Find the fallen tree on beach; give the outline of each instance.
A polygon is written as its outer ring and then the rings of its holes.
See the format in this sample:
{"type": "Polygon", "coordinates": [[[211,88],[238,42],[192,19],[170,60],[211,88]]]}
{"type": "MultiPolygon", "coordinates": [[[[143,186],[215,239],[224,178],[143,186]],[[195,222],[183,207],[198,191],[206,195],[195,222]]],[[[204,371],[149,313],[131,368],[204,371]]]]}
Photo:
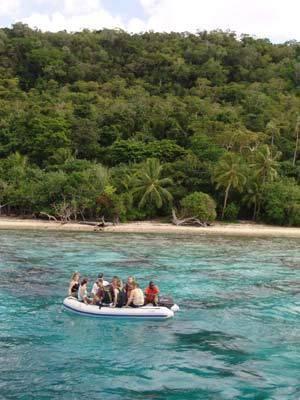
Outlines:
{"type": "Polygon", "coordinates": [[[50,222],[50,220],[52,220],[56,222],[58,222],[57,218],[56,217],[45,212],[40,212],[39,214],[42,216],[46,216],[50,222]]]}
{"type": "Polygon", "coordinates": [[[94,226],[96,228],[104,228],[110,226],[114,226],[117,224],[114,222],[105,221],[105,220],[104,216],[102,216],[100,221],[79,221],[79,224],[84,225],[94,226]]]}
{"type": "Polygon", "coordinates": [[[95,228],[95,230],[108,227],[109,226],[114,226],[118,224],[120,222],[116,221],[112,222],[108,221],[105,221],[105,219],[103,215],[100,220],[101,221],[90,221],[82,220],[80,221],[71,219],[69,214],[65,215],[59,215],[58,218],[55,216],[45,212],[40,212],[39,215],[43,217],[45,216],[47,217],[49,221],[53,221],[62,224],[73,223],[77,223],[81,225],[86,225],[91,226],[95,228]]]}
{"type": "Polygon", "coordinates": [[[204,227],[211,226],[211,224],[209,222],[205,221],[200,221],[198,218],[194,216],[185,218],[178,218],[176,214],[175,209],[172,209],[172,223],[177,226],[184,226],[182,225],[188,226],[186,225],[193,226],[197,226],[204,227]]]}
{"type": "Polygon", "coordinates": [[[180,204],[181,206],[180,212],[181,216],[180,218],[177,217],[176,212],[174,208],[172,210],[172,223],[177,226],[183,225],[187,225],[205,227],[210,226],[212,221],[214,221],[216,217],[216,204],[213,198],[207,194],[202,192],[195,192],[191,193],[181,200],[180,204]]]}

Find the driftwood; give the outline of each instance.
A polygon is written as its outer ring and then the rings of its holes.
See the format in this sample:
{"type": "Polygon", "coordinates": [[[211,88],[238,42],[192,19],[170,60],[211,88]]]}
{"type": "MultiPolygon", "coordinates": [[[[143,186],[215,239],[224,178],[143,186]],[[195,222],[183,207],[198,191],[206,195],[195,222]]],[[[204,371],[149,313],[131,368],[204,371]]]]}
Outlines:
{"type": "Polygon", "coordinates": [[[101,221],[96,224],[94,228],[94,231],[100,231],[104,230],[104,228],[108,226],[112,226],[116,224],[113,223],[111,222],[106,222],[104,216],[102,216],[101,219],[101,221]]]}
{"type": "Polygon", "coordinates": [[[54,210],[54,215],[56,216],[50,215],[46,213],[40,213],[46,215],[47,215],[49,219],[52,219],[57,221],[59,220],[62,224],[66,224],[67,222],[71,222],[73,216],[76,221],[77,213],[77,212],[76,208],[69,203],[68,203],[64,197],[62,202],[57,204],[55,202],[52,206],[54,210]]]}
{"type": "Polygon", "coordinates": [[[78,223],[82,225],[94,226],[98,227],[96,226],[99,226],[99,222],[89,221],[79,221],[78,223]]]}
{"type": "Polygon", "coordinates": [[[40,212],[40,215],[44,215],[48,217],[49,220],[55,220],[53,221],[58,222],[57,218],[52,215],[49,214],[44,212],[40,212]]]}
{"type": "MultiPolygon", "coordinates": [[[[40,215],[48,217],[48,221],[52,220],[56,222],[60,222],[61,224],[65,224],[69,222],[72,222],[71,215],[72,217],[72,209],[68,207],[66,207],[64,203],[63,206],[60,210],[56,207],[57,214],[59,219],[58,219],[53,215],[49,214],[45,212],[39,212],[40,215]],[[59,214],[58,212],[59,210],[60,212],[59,214]]],[[[119,220],[115,218],[114,222],[110,222],[106,221],[103,215],[100,220],[101,221],[87,221],[83,220],[83,221],[74,221],[82,225],[94,226],[96,231],[97,230],[101,230],[109,226],[114,226],[118,224],[119,224],[119,220]]]]}
{"type": "Polygon", "coordinates": [[[172,223],[177,226],[186,225],[190,225],[195,226],[206,227],[210,225],[206,222],[200,221],[198,218],[194,217],[182,218],[178,218],[174,209],[172,209],[172,223]]]}
{"type": "Polygon", "coordinates": [[[68,204],[64,202],[64,203],[58,205],[54,205],[55,212],[59,217],[62,223],[66,223],[71,221],[71,218],[73,214],[73,209],[69,207],[69,205],[68,204]]]}
{"type": "Polygon", "coordinates": [[[113,222],[109,222],[105,221],[104,217],[101,217],[101,221],[98,222],[94,221],[80,221],[79,224],[93,226],[95,227],[95,231],[96,230],[99,228],[104,228],[109,226],[113,226],[117,225],[113,222]]]}

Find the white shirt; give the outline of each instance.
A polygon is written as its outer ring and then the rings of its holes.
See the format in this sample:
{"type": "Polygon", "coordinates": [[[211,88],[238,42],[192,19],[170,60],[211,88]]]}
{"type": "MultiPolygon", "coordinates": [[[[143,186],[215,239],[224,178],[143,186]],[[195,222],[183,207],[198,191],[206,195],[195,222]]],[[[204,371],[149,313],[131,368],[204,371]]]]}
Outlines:
{"type": "MultiPolygon", "coordinates": [[[[91,292],[94,296],[96,294],[99,288],[97,283],[96,281],[93,285],[91,292]]],[[[109,285],[109,282],[108,282],[104,280],[103,281],[103,286],[105,286],[109,285]]]]}
{"type": "Polygon", "coordinates": [[[84,291],[82,286],[80,286],[78,292],[78,300],[80,301],[84,301],[84,297],[87,297],[87,290],[85,287],[84,291]]]}
{"type": "Polygon", "coordinates": [[[144,295],[143,291],[139,288],[136,288],[131,291],[130,298],[132,299],[132,303],[137,306],[143,306],[144,304],[144,295]]]}

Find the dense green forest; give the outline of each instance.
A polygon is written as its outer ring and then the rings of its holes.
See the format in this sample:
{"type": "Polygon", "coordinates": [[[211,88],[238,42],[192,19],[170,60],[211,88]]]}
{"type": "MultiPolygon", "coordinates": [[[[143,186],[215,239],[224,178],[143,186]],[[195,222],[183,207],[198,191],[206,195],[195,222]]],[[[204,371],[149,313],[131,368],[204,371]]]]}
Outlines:
{"type": "Polygon", "coordinates": [[[131,220],[170,216],[173,206],[181,216],[195,216],[208,221],[218,218],[226,220],[249,219],[284,225],[300,226],[300,149],[300,43],[272,44],[268,39],[256,39],[246,35],[239,38],[231,32],[159,33],[130,34],[117,30],[84,31],[79,33],[44,33],[19,23],[0,30],[0,209],[6,214],[39,216],[41,212],[68,219],[96,219],[103,215],[109,219],[131,220]]]}

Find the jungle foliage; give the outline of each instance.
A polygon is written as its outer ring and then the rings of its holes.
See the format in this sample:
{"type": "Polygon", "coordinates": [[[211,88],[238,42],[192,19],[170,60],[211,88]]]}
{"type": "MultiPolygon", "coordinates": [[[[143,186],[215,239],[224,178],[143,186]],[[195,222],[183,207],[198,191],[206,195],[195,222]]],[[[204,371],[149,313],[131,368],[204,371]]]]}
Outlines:
{"type": "Polygon", "coordinates": [[[10,28],[0,29],[0,211],[10,214],[36,214],[44,212],[58,216],[67,214],[71,218],[98,218],[102,215],[123,220],[131,220],[170,215],[172,207],[198,210],[198,214],[209,212],[212,219],[216,201],[218,216],[226,219],[245,218],[285,225],[299,225],[299,185],[300,171],[299,148],[300,112],[300,43],[272,44],[268,39],[256,39],[246,35],[238,39],[233,32],[157,33],[129,34],[120,30],[44,33],[17,22],[10,28]],[[209,210],[202,209],[206,203],[209,210]]]}

